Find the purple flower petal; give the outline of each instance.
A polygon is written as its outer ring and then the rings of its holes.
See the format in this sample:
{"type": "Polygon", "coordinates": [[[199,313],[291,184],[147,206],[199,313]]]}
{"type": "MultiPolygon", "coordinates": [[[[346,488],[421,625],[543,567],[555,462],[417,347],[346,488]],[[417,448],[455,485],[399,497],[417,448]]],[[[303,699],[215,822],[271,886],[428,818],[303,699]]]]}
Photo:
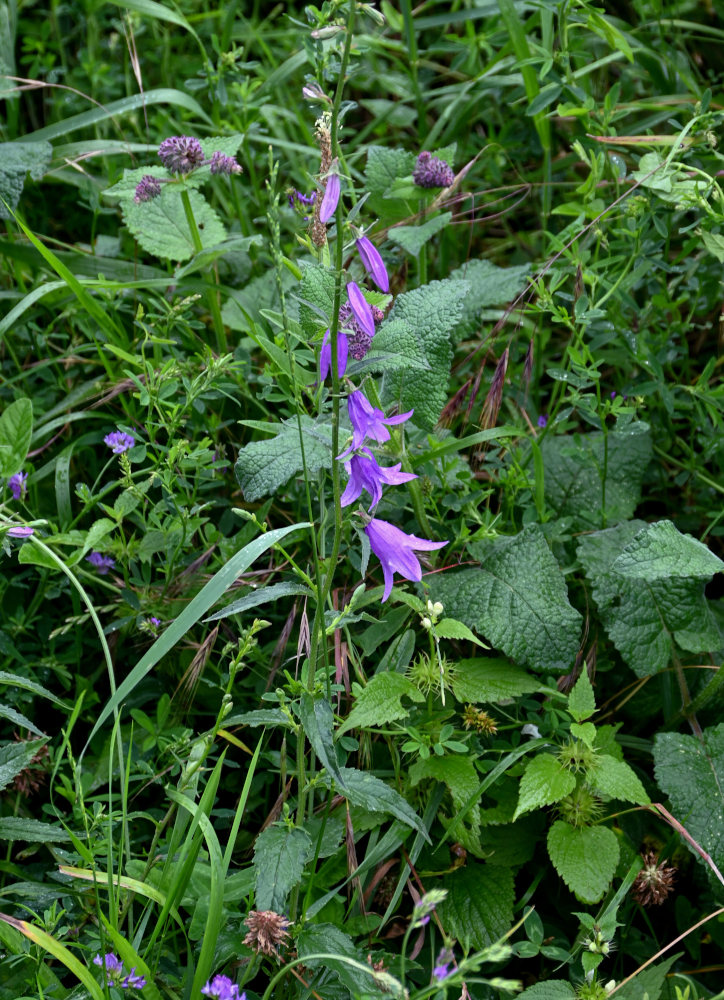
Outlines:
{"type": "Polygon", "coordinates": [[[370,510],[379,503],[382,496],[382,484],[398,485],[419,477],[414,474],[401,472],[401,463],[391,467],[380,467],[372,453],[368,448],[362,448],[363,454],[353,456],[346,466],[350,476],[347,486],[340,500],[341,507],[347,506],[356,500],[364,490],[368,492],[372,500],[370,510]]]}
{"type": "Polygon", "coordinates": [[[114,454],[122,454],[132,448],[135,443],[135,439],[130,435],[120,431],[115,431],[108,434],[104,439],[104,443],[109,446],[114,454]]]}
{"type": "Polygon", "coordinates": [[[372,242],[365,236],[361,236],[356,241],[356,246],[365,268],[379,289],[384,292],[389,292],[389,277],[386,268],[379,252],[372,242]]]}
{"type": "MultiPolygon", "coordinates": [[[[319,362],[320,368],[320,381],[324,382],[331,367],[331,344],[330,331],[327,330],[323,339],[319,362]]],[[[339,331],[337,342],[337,361],[338,377],[342,378],[346,371],[349,348],[347,336],[339,331]]]]}
{"type": "Polygon", "coordinates": [[[366,335],[373,339],[375,332],[375,326],[374,317],[371,309],[359,287],[355,282],[352,281],[347,284],[347,292],[349,303],[355,318],[366,335]]]}
{"type": "Polygon", "coordinates": [[[328,178],[320,208],[319,215],[319,219],[322,223],[326,224],[335,212],[338,204],[340,193],[340,181],[339,176],[335,174],[331,174],[328,178]]]}
{"type": "Polygon", "coordinates": [[[388,599],[393,585],[394,572],[398,572],[401,576],[414,581],[421,581],[421,567],[413,550],[430,551],[444,547],[448,542],[435,542],[412,535],[407,535],[394,525],[381,519],[373,518],[364,529],[369,539],[371,548],[380,561],[383,571],[385,586],[382,603],[388,599]]]}
{"type": "Polygon", "coordinates": [[[392,417],[386,418],[383,411],[373,406],[361,391],[355,390],[348,398],[348,415],[353,428],[353,440],[351,446],[337,458],[343,458],[351,452],[361,447],[366,437],[381,443],[390,440],[390,434],[385,425],[393,425],[403,423],[412,416],[414,410],[392,417]]]}
{"type": "Polygon", "coordinates": [[[10,527],[7,531],[7,535],[14,538],[24,538],[31,537],[34,533],[34,529],[29,526],[21,525],[10,527]]]}
{"type": "Polygon", "coordinates": [[[15,500],[23,499],[27,491],[26,482],[29,473],[24,472],[17,472],[8,479],[8,486],[15,500]]]}

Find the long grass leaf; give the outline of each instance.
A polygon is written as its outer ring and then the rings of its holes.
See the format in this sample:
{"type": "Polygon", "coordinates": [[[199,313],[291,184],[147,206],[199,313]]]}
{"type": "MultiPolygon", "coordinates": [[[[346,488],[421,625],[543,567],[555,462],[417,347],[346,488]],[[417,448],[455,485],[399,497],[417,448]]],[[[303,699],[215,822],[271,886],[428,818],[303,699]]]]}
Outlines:
{"type": "Polygon", "coordinates": [[[24,935],[28,940],[37,945],[68,968],[86,989],[94,1000],[104,1000],[104,994],[102,989],[93,977],[90,971],[61,943],[41,929],[22,920],[0,913],[0,920],[4,921],[24,935]]]}

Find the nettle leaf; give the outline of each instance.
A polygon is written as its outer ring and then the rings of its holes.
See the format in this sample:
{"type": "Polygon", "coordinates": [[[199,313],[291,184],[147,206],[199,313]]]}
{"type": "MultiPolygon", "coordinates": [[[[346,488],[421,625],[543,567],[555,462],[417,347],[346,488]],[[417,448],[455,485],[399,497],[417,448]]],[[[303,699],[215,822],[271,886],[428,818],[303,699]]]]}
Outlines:
{"type": "Polygon", "coordinates": [[[575,775],[562,765],[556,757],[550,754],[545,753],[538,755],[529,761],[520,783],[519,800],[513,819],[517,819],[526,812],[560,801],[574,790],[576,783],[575,775]]]}
{"type": "MultiPolygon", "coordinates": [[[[636,974],[634,979],[617,994],[618,1000],[660,1000],[671,966],[684,954],[680,952],[671,956],[661,963],[647,968],[636,974]]],[[[671,995],[667,990],[667,998],[671,995]]]]}
{"type": "Polygon", "coordinates": [[[443,925],[450,934],[465,944],[466,948],[481,949],[489,946],[506,934],[512,924],[515,898],[513,873],[509,869],[478,863],[469,862],[466,866],[445,876],[443,885],[449,894],[438,908],[443,925]]]}
{"type": "Polygon", "coordinates": [[[337,759],[333,741],[334,716],[330,705],[325,696],[314,696],[305,691],[300,700],[299,717],[307,737],[320,762],[327,770],[341,789],[343,786],[343,780],[337,759]]]}
{"type": "Polygon", "coordinates": [[[431,585],[432,599],[442,601],[447,613],[474,628],[515,661],[541,671],[563,671],[568,669],[579,647],[581,616],[569,603],[565,581],[538,525],[529,525],[518,535],[497,539],[480,546],[482,565],[477,568],[448,573],[435,578],[431,585]]]}
{"type": "Polygon", "coordinates": [[[518,994],[517,1000],[574,1000],[575,996],[575,992],[573,988],[569,983],[559,980],[551,980],[545,983],[540,982],[518,994]]]}
{"type": "MultiPolygon", "coordinates": [[[[404,798],[394,789],[372,774],[344,766],[341,770],[344,786],[341,793],[353,804],[361,807],[372,813],[380,812],[391,815],[405,824],[421,832],[429,843],[430,838],[420,819],[404,798]]],[[[330,776],[322,773],[320,781],[330,788],[330,776]]]]}
{"type": "Polygon", "coordinates": [[[445,618],[438,622],[434,627],[434,631],[438,638],[453,639],[473,642],[475,644],[479,646],[485,647],[485,644],[480,641],[464,623],[451,618],[445,618]]]}
{"type": "Polygon", "coordinates": [[[302,277],[299,294],[300,300],[299,317],[302,328],[307,337],[311,338],[328,325],[333,311],[335,282],[335,273],[324,266],[316,264],[312,265],[307,264],[302,267],[302,277]]]}
{"type": "MultiPolygon", "coordinates": [[[[264,440],[251,442],[241,449],[235,467],[236,477],[247,501],[253,501],[267,495],[274,494],[295,475],[303,470],[302,456],[297,419],[291,418],[277,426],[275,437],[264,440]]],[[[304,437],[305,457],[308,474],[313,477],[320,468],[330,467],[333,461],[331,426],[326,423],[313,421],[308,415],[301,415],[301,424],[304,437]]]]}
{"type": "MultiPolygon", "coordinates": [[[[186,216],[180,192],[172,185],[164,185],[160,196],[151,201],[138,204],[131,199],[124,199],[121,204],[125,224],[144,250],[156,256],[181,262],[189,259],[197,252],[186,216]]],[[[221,243],[227,238],[227,232],[218,215],[198,191],[190,190],[188,194],[193,215],[199,232],[202,248],[209,248],[221,243]]]]}
{"type": "Polygon", "coordinates": [[[30,818],[9,816],[0,818],[0,840],[23,841],[31,843],[65,843],[71,841],[71,835],[59,825],[44,822],[30,818]]]}
{"type": "Polygon", "coordinates": [[[701,738],[686,734],[660,733],[656,735],[654,746],[655,778],[658,784],[671,801],[672,812],[704,850],[708,852],[719,868],[724,867],[724,722],[703,731],[701,738]]]}
{"type": "Polygon", "coordinates": [[[199,140],[205,158],[209,160],[214,152],[220,152],[227,156],[235,156],[244,141],[244,135],[241,133],[235,133],[228,136],[211,137],[199,140]]]}
{"type": "Polygon", "coordinates": [[[0,143],[0,219],[9,219],[17,207],[23,190],[26,174],[29,172],[32,179],[37,180],[41,178],[50,164],[53,150],[50,143],[43,141],[36,142],[16,142],[0,143]],[[8,208],[2,203],[7,202],[8,208]]]}
{"type": "Polygon", "coordinates": [[[641,782],[631,767],[624,762],[607,755],[598,757],[594,765],[587,770],[587,780],[598,792],[605,796],[638,804],[649,804],[650,800],[641,782]]]}
{"type": "Polygon", "coordinates": [[[665,520],[648,525],[629,543],[613,565],[613,570],[628,578],[649,581],[668,580],[673,577],[709,580],[714,574],[724,570],[724,562],[712,552],[701,542],[689,535],[680,533],[671,521],[665,520]]]}
{"type": "Polygon", "coordinates": [[[337,731],[338,737],[350,729],[363,729],[369,726],[377,727],[405,717],[409,714],[409,709],[403,706],[402,701],[403,697],[419,703],[424,701],[424,696],[416,686],[404,675],[393,672],[382,672],[372,676],[367,684],[356,697],[354,707],[345,721],[337,731]]]}
{"type": "Polygon", "coordinates": [[[411,174],[414,168],[416,158],[414,154],[400,149],[377,146],[369,146],[365,174],[365,189],[372,195],[384,196],[390,187],[398,180],[411,174]]]}
{"type": "MultiPolygon", "coordinates": [[[[342,956],[339,958],[307,959],[304,964],[311,969],[330,969],[353,997],[383,998],[384,992],[376,983],[372,975],[344,961],[344,957],[362,965],[366,965],[365,958],[357,950],[351,938],[336,926],[328,923],[314,924],[306,924],[296,940],[297,952],[301,958],[317,954],[342,956]]],[[[325,996],[332,993],[327,987],[323,992],[325,996]]]]}
{"type": "MultiPolygon", "coordinates": [[[[426,760],[419,759],[409,769],[410,784],[414,787],[427,777],[445,783],[451,795],[455,819],[480,786],[480,777],[470,756],[454,755],[442,757],[431,757],[426,760]]],[[[476,801],[465,814],[470,826],[456,823],[455,838],[462,843],[464,847],[480,856],[483,852],[480,842],[480,804],[476,801]]]]}
{"type": "MultiPolygon", "coordinates": [[[[718,647],[722,640],[704,595],[705,579],[689,578],[672,573],[665,578],[648,580],[632,578],[617,571],[619,557],[624,556],[622,564],[626,570],[649,562],[648,555],[642,563],[637,554],[641,552],[638,536],[644,534],[644,552],[652,552],[648,540],[651,527],[640,521],[632,521],[582,537],[578,547],[578,557],[591,584],[593,597],[605,630],[623,658],[640,678],[667,668],[675,641],[684,649],[694,652],[704,652],[718,647]],[[633,559],[628,553],[632,545],[633,559]]],[[[653,536],[661,541],[663,534],[653,536]]]]}
{"type": "Polygon", "coordinates": [[[648,424],[634,423],[624,431],[609,431],[608,436],[608,452],[606,457],[604,435],[600,433],[552,436],[545,439],[540,446],[544,464],[545,501],[559,516],[571,518],[574,530],[602,528],[602,507],[603,493],[601,475],[606,467],[605,513],[608,525],[631,518],[640,500],[642,479],[652,455],[652,446],[648,424]]]}
{"type": "Polygon", "coordinates": [[[508,661],[501,658],[476,658],[459,661],[456,665],[456,673],[452,682],[452,689],[455,696],[459,701],[476,703],[481,702],[505,702],[523,695],[537,691],[540,685],[537,680],[508,661]]]}
{"type": "Polygon", "coordinates": [[[7,405],[0,416],[0,477],[8,478],[20,471],[25,460],[30,446],[33,424],[33,409],[31,400],[26,397],[22,397],[7,405]]]}
{"type": "Polygon", "coordinates": [[[579,724],[594,714],[596,708],[595,697],[588,673],[584,668],[568,698],[568,712],[579,724]]]}
{"type": "Polygon", "coordinates": [[[548,852],[552,862],[558,873],[569,888],[581,901],[591,904],[599,901],[610,886],[619,860],[619,844],[615,834],[606,827],[598,826],[578,828],[558,819],[550,828],[547,839],[548,852]]]}
{"type": "Polygon", "coordinates": [[[465,298],[462,317],[456,328],[455,341],[460,341],[470,338],[479,330],[481,323],[481,310],[488,307],[505,305],[516,297],[523,288],[530,270],[529,264],[502,268],[485,259],[472,259],[452,272],[450,278],[467,280],[471,288],[465,298]]]}
{"type": "Polygon", "coordinates": [[[301,828],[289,829],[283,826],[274,825],[261,832],[255,842],[253,863],[256,873],[255,893],[257,909],[284,912],[289,893],[301,880],[305,865],[312,853],[312,842],[306,831],[301,828]]]}
{"type": "Polygon", "coordinates": [[[45,740],[35,740],[10,743],[0,747],[0,791],[4,790],[14,779],[20,773],[29,766],[33,758],[44,744],[45,740]]]}
{"type": "MultiPolygon", "coordinates": [[[[398,402],[401,412],[414,408],[414,423],[425,430],[433,428],[447,399],[447,387],[452,356],[450,333],[460,319],[464,297],[470,288],[466,282],[447,279],[443,281],[435,281],[397,297],[389,316],[390,321],[403,320],[412,332],[416,343],[417,355],[423,355],[430,370],[422,371],[416,368],[386,372],[383,379],[382,394],[384,403],[398,402]]],[[[386,326],[384,322],[375,338],[375,350],[394,348],[383,334],[386,326]]]]}
{"type": "Polygon", "coordinates": [[[388,237],[391,242],[398,245],[410,255],[417,256],[424,245],[435,235],[446,227],[452,218],[452,214],[447,212],[426,221],[418,226],[404,226],[394,227],[389,230],[388,237]]]}

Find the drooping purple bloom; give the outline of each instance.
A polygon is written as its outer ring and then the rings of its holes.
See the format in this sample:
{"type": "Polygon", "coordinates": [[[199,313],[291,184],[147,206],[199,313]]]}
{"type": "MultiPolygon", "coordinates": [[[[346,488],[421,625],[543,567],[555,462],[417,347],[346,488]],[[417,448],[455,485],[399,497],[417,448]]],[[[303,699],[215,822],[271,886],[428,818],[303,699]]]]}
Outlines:
{"type": "Polygon", "coordinates": [[[541,414],[537,420],[537,424],[539,428],[545,428],[548,422],[548,418],[547,414],[541,414]]]}
{"type": "Polygon", "coordinates": [[[409,580],[419,582],[422,577],[421,567],[414,550],[431,551],[444,547],[448,542],[436,542],[406,534],[390,523],[374,517],[364,529],[369,539],[371,548],[380,561],[383,570],[385,585],[382,603],[387,600],[392,590],[394,571],[409,580]]]}
{"type": "Polygon", "coordinates": [[[413,173],[413,180],[416,185],[425,188],[440,188],[450,186],[454,180],[454,173],[451,167],[443,160],[432,156],[430,152],[424,151],[419,154],[413,173]]]}
{"type": "Polygon", "coordinates": [[[138,204],[153,200],[161,194],[161,183],[159,179],[151,175],[144,175],[135,190],[134,201],[138,204]]]}
{"type": "Polygon", "coordinates": [[[348,415],[353,428],[353,438],[351,446],[338,457],[343,458],[351,452],[361,447],[366,437],[383,444],[391,438],[386,425],[395,425],[403,423],[411,417],[414,411],[410,410],[406,413],[387,418],[382,410],[373,406],[360,390],[356,390],[348,396],[348,415]]]}
{"type": "Polygon", "coordinates": [[[161,143],[158,153],[162,163],[170,172],[183,174],[188,173],[205,161],[201,143],[195,137],[181,136],[175,136],[166,139],[161,143]]]}
{"type": "Polygon", "coordinates": [[[436,965],[433,970],[433,975],[436,980],[441,981],[445,979],[450,974],[449,969],[449,963],[445,964],[436,965]]]}
{"type": "Polygon", "coordinates": [[[237,985],[228,977],[222,974],[218,974],[205,984],[201,991],[202,995],[220,1000],[245,1000],[246,994],[240,993],[237,985]]]}
{"type": "Polygon", "coordinates": [[[385,293],[389,291],[389,278],[385,265],[379,252],[369,238],[363,235],[356,240],[356,246],[365,268],[379,289],[385,293]]]}
{"type": "Polygon", "coordinates": [[[364,332],[371,338],[375,336],[375,322],[372,310],[365,298],[358,285],[351,280],[346,287],[350,307],[355,318],[364,332]]]}
{"type": "Polygon", "coordinates": [[[26,488],[26,481],[28,477],[28,473],[24,472],[17,472],[8,479],[8,486],[15,500],[23,499],[27,491],[26,488]]]}
{"type": "Polygon", "coordinates": [[[102,968],[105,966],[107,980],[107,984],[111,986],[115,985],[118,978],[122,975],[123,969],[123,963],[113,952],[104,954],[104,957],[97,953],[93,960],[93,964],[102,968]]]}
{"type": "Polygon", "coordinates": [[[14,538],[28,538],[34,534],[34,530],[32,527],[24,525],[10,527],[7,531],[7,535],[14,538]]]}
{"type": "Polygon", "coordinates": [[[328,178],[320,208],[319,215],[320,222],[326,224],[335,213],[339,199],[340,193],[340,177],[336,174],[331,174],[328,178]]]}
{"type": "Polygon", "coordinates": [[[114,454],[122,454],[131,449],[135,443],[135,439],[130,435],[120,431],[114,431],[105,436],[104,443],[111,449],[114,454]]]}
{"type": "MultiPolygon", "coordinates": [[[[323,338],[319,361],[320,369],[320,381],[324,382],[331,367],[331,341],[330,332],[328,329],[323,338]]],[[[344,333],[338,332],[337,337],[337,361],[338,377],[342,378],[346,370],[349,348],[347,336],[344,333]]]]}
{"type": "Polygon", "coordinates": [[[106,575],[115,565],[115,561],[112,557],[104,555],[97,551],[93,551],[86,557],[86,561],[94,567],[100,575],[106,575]]]}
{"type": "Polygon", "coordinates": [[[145,976],[136,974],[134,966],[128,975],[124,977],[120,984],[122,988],[126,989],[130,987],[141,989],[146,985],[146,980],[145,976]]]}
{"type": "Polygon", "coordinates": [[[243,168],[234,157],[226,155],[219,151],[215,151],[209,161],[211,174],[239,174],[243,172],[243,168]]]}
{"type": "Polygon", "coordinates": [[[397,485],[419,478],[414,474],[401,472],[401,463],[391,467],[380,467],[372,452],[366,448],[361,448],[362,454],[355,454],[345,465],[350,478],[340,501],[342,507],[347,506],[359,498],[364,489],[368,492],[372,500],[369,511],[378,504],[382,496],[382,484],[397,485]]]}

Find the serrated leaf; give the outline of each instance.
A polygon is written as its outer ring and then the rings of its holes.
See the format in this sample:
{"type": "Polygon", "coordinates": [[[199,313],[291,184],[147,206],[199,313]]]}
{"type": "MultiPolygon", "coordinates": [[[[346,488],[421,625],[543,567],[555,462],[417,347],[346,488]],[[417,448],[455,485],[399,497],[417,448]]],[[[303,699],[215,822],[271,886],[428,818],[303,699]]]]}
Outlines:
{"type": "Polygon", "coordinates": [[[70,841],[71,837],[61,826],[29,818],[8,816],[0,818],[0,840],[16,840],[37,843],[64,843],[70,841]]]}
{"type": "Polygon", "coordinates": [[[336,733],[338,737],[351,729],[363,729],[369,726],[378,727],[405,717],[409,714],[409,709],[404,707],[401,700],[404,696],[414,702],[424,702],[424,696],[414,684],[403,675],[393,672],[382,672],[372,676],[364,689],[357,695],[352,711],[336,733]]]}
{"type": "Polygon", "coordinates": [[[668,579],[645,581],[628,578],[615,571],[614,563],[641,531],[646,531],[648,526],[642,521],[633,521],[581,537],[578,548],[578,557],[591,584],[592,594],[605,630],[624,659],[639,677],[648,676],[666,668],[670,660],[675,638],[685,648],[694,652],[704,652],[717,647],[721,640],[704,595],[705,580],[672,576],[668,579]]]}
{"type": "Polygon", "coordinates": [[[33,411],[31,399],[23,397],[7,405],[0,416],[0,478],[9,478],[21,470],[26,458],[30,445],[33,423],[33,411]]]}
{"type": "MultiPolygon", "coordinates": [[[[663,962],[645,969],[635,975],[634,979],[616,994],[618,1000],[660,1000],[671,967],[683,954],[679,952],[669,957],[663,962]]],[[[672,995],[667,992],[667,997],[672,995]]]]}
{"type": "Polygon", "coordinates": [[[546,438],[540,446],[544,464],[545,501],[559,516],[571,518],[574,531],[602,527],[602,509],[603,493],[601,477],[602,471],[606,467],[605,512],[608,525],[631,518],[640,500],[642,479],[652,455],[652,446],[648,425],[636,422],[625,431],[610,431],[607,436],[607,456],[604,435],[600,433],[552,436],[546,438]]]}
{"type": "Polygon", "coordinates": [[[619,844],[615,834],[606,827],[599,826],[576,828],[561,820],[557,820],[550,828],[547,839],[548,852],[552,862],[558,873],[569,888],[581,901],[591,904],[599,901],[610,886],[619,860],[619,844]]]}
{"type": "Polygon", "coordinates": [[[482,949],[496,942],[509,930],[512,923],[515,898],[513,873],[509,869],[477,863],[468,863],[465,867],[445,876],[443,886],[449,893],[438,909],[443,925],[449,934],[474,949],[482,949]]]}
{"type": "Polygon", "coordinates": [[[504,702],[538,690],[540,683],[518,667],[501,658],[475,658],[458,662],[452,684],[452,689],[455,696],[460,702],[504,702]]]}
{"type": "Polygon", "coordinates": [[[4,790],[14,779],[20,773],[29,766],[33,758],[44,743],[43,739],[34,741],[25,741],[7,744],[0,748],[0,791],[4,790]]]}
{"type": "Polygon", "coordinates": [[[588,673],[585,668],[581,673],[568,698],[568,712],[579,724],[594,714],[596,708],[595,697],[588,673]]]}
{"type": "Polygon", "coordinates": [[[434,627],[434,631],[438,638],[455,639],[459,640],[470,641],[477,645],[484,647],[485,644],[480,641],[465,624],[455,619],[449,618],[445,618],[438,622],[434,627]]]}
{"type": "Polygon", "coordinates": [[[17,208],[24,185],[26,174],[30,171],[30,176],[36,180],[43,176],[50,163],[52,156],[52,146],[43,140],[35,142],[16,142],[0,143],[0,219],[11,219],[11,213],[17,208]],[[7,202],[8,208],[2,203],[7,202]]]}
{"type": "Polygon", "coordinates": [[[587,770],[587,780],[599,793],[612,798],[637,804],[649,804],[650,800],[641,782],[631,767],[623,761],[619,761],[608,755],[603,755],[598,757],[594,765],[587,770]]]}
{"type": "MultiPolygon", "coordinates": [[[[103,196],[115,201],[133,201],[137,186],[144,176],[150,176],[163,181],[170,181],[170,176],[166,168],[160,165],[149,165],[151,166],[128,169],[124,169],[122,178],[113,185],[107,188],[102,192],[103,196]]],[[[184,178],[183,184],[188,187],[198,187],[201,182],[201,176],[197,171],[184,178]]],[[[177,182],[172,182],[169,186],[176,189],[176,196],[181,185],[177,182]]]]}
{"type": "Polygon", "coordinates": [[[305,691],[300,700],[299,717],[307,737],[320,762],[334,779],[339,789],[343,791],[344,783],[337,759],[333,741],[334,715],[327,699],[323,696],[314,696],[305,691]]]}
{"type": "Polygon", "coordinates": [[[332,315],[334,302],[335,276],[334,272],[323,266],[315,264],[302,266],[302,277],[299,294],[300,298],[299,317],[301,326],[306,336],[310,339],[327,326],[332,315]]]}
{"type": "Polygon", "coordinates": [[[241,147],[245,136],[241,133],[235,133],[225,136],[211,137],[199,140],[205,158],[210,159],[214,152],[220,152],[227,156],[235,156],[241,147]]]}
{"type": "MultiPolygon", "coordinates": [[[[406,825],[418,830],[424,837],[426,841],[430,842],[429,834],[414,810],[398,792],[370,773],[347,767],[340,768],[344,785],[343,795],[353,804],[361,807],[373,813],[382,813],[391,815],[406,825]]],[[[329,776],[322,773],[320,780],[328,788],[331,784],[329,776]]]]}
{"type": "Polygon", "coordinates": [[[455,342],[473,337],[481,326],[481,310],[487,307],[505,305],[516,297],[525,285],[530,269],[528,264],[502,268],[485,259],[472,259],[452,272],[449,277],[468,281],[470,289],[464,300],[462,317],[456,327],[455,342]]]}
{"type": "Polygon", "coordinates": [[[654,746],[655,777],[659,786],[670,799],[672,812],[704,850],[708,852],[719,868],[724,867],[724,722],[704,730],[700,739],[688,734],[662,733],[656,734],[654,746]]]}
{"type": "MultiPolygon", "coordinates": [[[[342,956],[361,965],[366,964],[364,958],[357,950],[351,938],[332,923],[306,924],[295,941],[300,958],[318,954],[342,956]]],[[[309,958],[304,964],[312,969],[330,969],[353,997],[367,997],[384,999],[384,991],[376,984],[372,975],[350,963],[332,957],[322,960],[309,958]]],[[[329,985],[319,995],[330,996],[329,985]]]]}
{"type": "MultiPolygon", "coordinates": [[[[241,449],[235,467],[236,477],[247,501],[253,501],[267,495],[274,494],[293,476],[302,471],[303,467],[297,419],[293,418],[279,424],[276,436],[265,440],[252,442],[241,449]]],[[[329,424],[316,422],[306,415],[302,415],[301,422],[304,438],[307,472],[312,478],[320,468],[330,467],[332,463],[332,432],[329,424]]]]}
{"type": "Polygon", "coordinates": [[[446,212],[416,226],[395,226],[390,229],[388,235],[390,242],[398,245],[409,254],[417,256],[425,244],[435,235],[446,227],[452,218],[452,213],[446,212]]]}
{"type": "Polygon", "coordinates": [[[583,741],[588,747],[593,748],[596,736],[596,726],[592,723],[588,722],[581,724],[572,722],[570,726],[571,735],[575,738],[583,741]]]}
{"type": "MultiPolygon", "coordinates": [[[[480,777],[470,756],[448,755],[443,757],[432,756],[426,760],[419,759],[409,769],[410,782],[413,788],[426,778],[431,778],[444,783],[449,790],[455,815],[460,813],[479,787],[480,777]]],[[[478,803],[474,803],[466,813],[466,817],[469,821],[469,827],[462,824],[456,826],[455,837],[468,849],[480,856],[483,852],[480,842],[480,808],[478,803]]]]}
{"type": "Polygon", "coordinates": [[[255,842],[253,865],[256,872],[255,893],[257,910],[273,910],[279,913],[284,913],[289,893],[301,880],[305,865],[312,853],[312,842],[305,830],[301,828],[290,829],[274,825],[261,832],[255,842]]]}
{"type": "Polygon", "coordinates": [[[414,168],[415,160],[414,154],[395,148],[376,146],[369,146],[365,174],[365,189],[373,195],[384,196],[395,181],[411,174],[414,168]]]}
{"type": "MultiPolygon", "coordinates": [[[[197,252],[186,216],[180,192],[171,185],[164,185],[160,196],[151,201],[138,204],[131,199],[124,199],[121,204],[125,224],[144,250],[156,256],[181,262],[189,259],[197,252]]],[[[223,242],[227,236],[226,229],[218,216],[198,190],[188,190],[188,197],[203,249],[209,248],[223,242]]]]}
{"type": "MultiPolygon", "coordinates": [[[[462,302],[469,288],[468,283],[447,279],[433,282],[398,296],[389,315],[389,321],[402,320],[410,330],[413,340],[409,348],[412,357],[423,357],[429,369],[394,370],[384,373],[382,396],[385,405],[396,400],[402,411],[414,409],[414,421],[417,426],[427,429],[433,428],[447,399],[447,387],[452,356],[450,333],[462,315],[462,302]]],[[[375,337],[375,350],[407,351],[406,345],[388,343],[384,322],[375,337]]]]}
{"type": "Polygon", "coordinates": [[[649,581],[668,580],[672,578],[689,578],[709,580],[714,574],[724,570],[724,562],[699,541],[689,535],[680,533],[671,521],[665,520],[648,525],[636,535],[614,562],[612,569],[626,578],[649,581]]]}
{"type": "Polygon", "coordinates": [[[531,524],[517,535],[489,542],[481,547],[482,563],[481,567],[438,575],[431,583],[432,600],[441,600],[450,616],[460,619],[517,662],[541,671],[564,671],[569,669],[579,647],[581,616],[569,603],[565,581],[539,527],[531,524]]]}
{"type": "Polygon", "coordinates": [[[513,819],[517,819],[526,812],[561,801],[574,790],[576,783],[575,776],[559,762],[557,758],[550,754],[540,754],[529,761],[520,783],[519,800],[513,819]]]}
{"type": "Polygon", "coordinates": [[[551,981],[538,983],[519,994],[517,1000],[572,1000],[575,996],[575,992],[573,988],[569,983],[559,980],[549,980],[551,981]]]}

